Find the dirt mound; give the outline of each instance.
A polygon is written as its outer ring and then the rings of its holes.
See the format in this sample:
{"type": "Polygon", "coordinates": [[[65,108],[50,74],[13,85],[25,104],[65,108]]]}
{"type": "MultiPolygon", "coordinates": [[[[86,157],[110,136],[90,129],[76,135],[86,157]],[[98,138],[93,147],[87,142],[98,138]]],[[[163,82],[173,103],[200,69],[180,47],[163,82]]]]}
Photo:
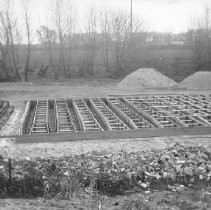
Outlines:
{"type": "Polygon", "coordinates": [[[192,75],[188,77],[179,84],[180,89],[181,88],[196,89],[211,89],[211,72],[203,71],[204,72],[200,71],[202,72],[197,72],[192,75]]]}
{"type": "Polygon", "coordinates": [[[163,88],[172,87],[176,85],[177,83],[159,72],[155,69],[151,68],[141,68],[136,71],[132,73],[123,79],[118,85],[119,88],[135,89],[152,88],[163,88]]]}

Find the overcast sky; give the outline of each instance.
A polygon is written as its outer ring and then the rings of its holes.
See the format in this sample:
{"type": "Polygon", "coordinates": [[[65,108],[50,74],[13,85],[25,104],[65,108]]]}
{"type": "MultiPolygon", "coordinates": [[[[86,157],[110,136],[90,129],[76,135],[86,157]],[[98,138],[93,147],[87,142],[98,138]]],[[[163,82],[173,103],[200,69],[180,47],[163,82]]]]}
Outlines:
{"type": "MultiPolygon", "coordinates": [[[[133,0],[133,10],[135,14],[146,21],[148,25],[149,31],[170,32],[178,33],[185,31],[189,26],[191,17],[197,16],[201,16],[206,5],[208,5],[211,9],[211,0],[133,0]]],[[[77,10],[81,23],[86,19],[86,15],[88,10],[93,5],[98,11],[103,8],[107,9],[118,10],[123,10],[129,13],[130,9],[130,0],[63,0],[68,2],[72,1],[73,5],[77,10]]],[[[51,25],[52,16],[50,10],[51,12],[54,8],[53,4],[54,0],[30,0],[31,21],[33,24],[33,28],[37,28],[41,25],[47,24],[51,25]]],[[[10,0],[13,2],[12,4],[15,9],[15,13],[20,20],[23,15],[22,9],[22,4],[24,0],[10,0]]]]}

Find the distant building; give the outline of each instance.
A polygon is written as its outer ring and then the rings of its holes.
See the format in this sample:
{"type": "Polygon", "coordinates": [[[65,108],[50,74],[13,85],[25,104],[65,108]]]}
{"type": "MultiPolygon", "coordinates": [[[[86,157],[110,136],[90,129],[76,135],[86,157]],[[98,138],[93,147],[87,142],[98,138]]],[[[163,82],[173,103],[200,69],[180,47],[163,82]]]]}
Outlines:
{"type": "Polygon", "coordinates": [[[180,45],[184,45],[186,39],[184,34],[180,33],[181,34],[166,33],[150,32],[147,38],[147,42],[149,45],[158,46],[165,46],[180,45]]]}
{"type": "Polygon", "coordinates": [[[186,41],[186,38],[184,34],[182,33],[178,34],[173,34],[171,40],[171,44],[174,45],[184,45],[186,41]]]}

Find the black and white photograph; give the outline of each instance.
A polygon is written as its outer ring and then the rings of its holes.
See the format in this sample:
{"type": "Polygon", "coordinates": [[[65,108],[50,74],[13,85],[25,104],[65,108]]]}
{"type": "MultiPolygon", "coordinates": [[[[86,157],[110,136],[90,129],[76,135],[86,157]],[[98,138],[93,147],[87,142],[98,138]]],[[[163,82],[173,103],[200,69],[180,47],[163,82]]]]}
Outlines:
{"type": "Polygon", "coordinates": [[[211,210],[211,0],[0,0],[0,210],[146,210],[211,210]]]}

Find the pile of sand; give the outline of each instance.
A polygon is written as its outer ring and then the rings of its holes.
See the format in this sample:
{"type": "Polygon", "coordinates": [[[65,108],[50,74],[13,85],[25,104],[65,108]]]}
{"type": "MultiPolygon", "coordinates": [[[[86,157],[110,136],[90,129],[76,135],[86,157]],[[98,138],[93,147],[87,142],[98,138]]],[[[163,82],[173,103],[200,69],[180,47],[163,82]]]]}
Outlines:
{"type": "Polygon", "coordinates": [[[151,88],[165,88],[172,87],[177,85],[177,83],[159,72],[155,69],[151,68],[141,68],[136,71],[132,73],[123,79],[118,85],[119,88],[124,88],[138,90],[136,89],[151,88]]]}
{"type": "Polygon", "coordinates": [[[201,71],[202,72],[197,72],[192,75],[188,77],[180,83],[178,87],[182,88],[193,89],[211,89],[211,72],[201,71]]]}

